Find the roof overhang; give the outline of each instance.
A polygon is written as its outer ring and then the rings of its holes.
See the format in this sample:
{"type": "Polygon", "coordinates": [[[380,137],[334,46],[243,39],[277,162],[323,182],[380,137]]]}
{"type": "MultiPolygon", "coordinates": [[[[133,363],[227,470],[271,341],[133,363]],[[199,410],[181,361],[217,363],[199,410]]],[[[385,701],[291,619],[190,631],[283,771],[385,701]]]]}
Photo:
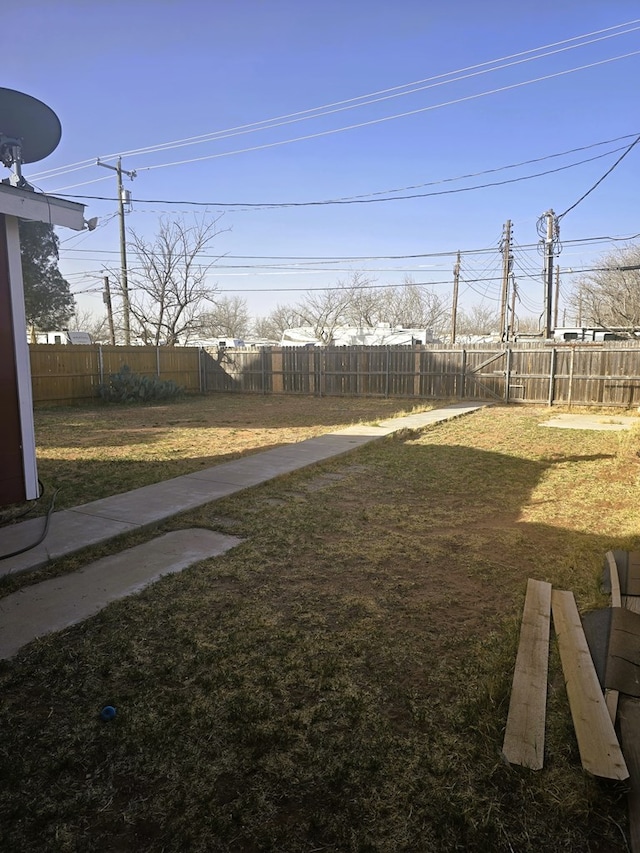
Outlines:
{"type": "Polygon", "coordinates": [[[23,189],[0,183],[0,213],[29,220],[33,220],[70,228],[77,231],[85,229],[85,220],[84,215],[85,205],[30,190],[23,189]]]}

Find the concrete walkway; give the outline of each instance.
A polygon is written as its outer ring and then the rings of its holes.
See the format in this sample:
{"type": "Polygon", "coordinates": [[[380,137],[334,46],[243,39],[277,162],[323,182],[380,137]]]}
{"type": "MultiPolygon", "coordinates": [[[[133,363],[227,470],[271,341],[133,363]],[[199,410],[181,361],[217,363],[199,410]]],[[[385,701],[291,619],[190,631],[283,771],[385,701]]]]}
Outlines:
{"type": "MultiPolygon", "coordinates": [[[[374,426],[356,425],[301,442],[258,453],[182,476],[52,514],[47,535],[41,544],[14,557],[0,558],[0,576],[38,568],[53,560],[114,538],[125,533],[156,524],[168,518],[318,462],[341,455],[378,439],[403,430],[419,430],[434,424],[477,411],[487,404],[455,404],[441,409],[380,421],[374,426]]],[[[39,539],[44,528],[44,518],[36,518],[0,529],[0,555],[12,553],[28,547],[39,539]]]]}
{"type": "Polygon", "coordinates": [[[96,561],[75,572],[34,584],[0,599],[0,659],[10,658],[22,647],[33,640],[85,620],[102,610],[109,603],[136,593],[168,574],[179,572],[202,560],[221,555],[242,542],[239,538],[203,529],[192,528],[169,532],[150,541],[96,561]]]}

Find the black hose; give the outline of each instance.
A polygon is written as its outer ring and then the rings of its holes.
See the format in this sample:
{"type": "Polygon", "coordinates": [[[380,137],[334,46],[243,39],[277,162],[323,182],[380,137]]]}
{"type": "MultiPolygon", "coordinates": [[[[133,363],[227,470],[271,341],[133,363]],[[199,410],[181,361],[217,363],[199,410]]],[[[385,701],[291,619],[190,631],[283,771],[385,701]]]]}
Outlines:
{"type": "Polygon", "coordinates": [[[22,554],[35,548],[43,542],[47,535],[51,516],[53,512],[56,497],[60,489],[56,489],[52,496],[50,505],[46,515],[44,529],[37,541],[11,553],[0,555],[0,560],[8,559],[22,554]]]}
{"type": "Polygon", "coordinates": [[[30,502],[26,509],[19,512],[4,519],[0,519],[0,527],[7,526],[19,519],[26,517],[34,508],[44,495],[45,488],[41,480],[38,477],[38,482],[40,490],[38,497],[30,502]]]}

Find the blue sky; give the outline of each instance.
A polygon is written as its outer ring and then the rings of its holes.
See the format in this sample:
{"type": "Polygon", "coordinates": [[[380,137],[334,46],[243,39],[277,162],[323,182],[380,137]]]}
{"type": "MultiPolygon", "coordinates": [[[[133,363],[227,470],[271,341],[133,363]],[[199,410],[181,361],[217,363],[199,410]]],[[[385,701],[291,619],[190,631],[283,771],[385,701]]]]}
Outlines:
{"type": "MultiPolygon", "coordinates": [[[[408,274],[450,299],[453,256],[383,259],[375,256],[422,255],[463,250],[463,281],[499,276],[498,245],[505,220],[513,220],[521,315],[542,312],[541,259],[536,250],[536,220],[547,208],[562,213],[599,179],[640,132],[640,20],[640,8],[635,0],[540,0],[536,3],[349,0],[259,0],[87,2],[22,0],[2,30],[3,86],[29,93],[53,107],[63,125],[63,138],[56,152],[24,172],[42,191],[115,197],[115,174],[92,164],[95,158],[124,153],[123,166],[139,173],[134,182],[126,182],[135,199],[126,225],[149,237],[155,232],[160,217],[192,216],[190,206],[169,201],[212,203],[196,209],[199,215],[222,215],[214,252],[224,256],[212,278],[226,294],[246,297],[252,315],[266,315],[276,304],[294,303],[312,288],[331,287],[360,270],[381,284],[400,283],[408,274]],[[547,176],[466,192],[363,204],[325,205],[243,210],[227,205],[323,201],[413,187],[396,195],[441,191],[524,177],[603,154],[607,156],[547,176]],[[297,116],[300,120],[164,150],[134,154],[128,152],[341,103],[328,114],[297,116]],[[456,181],[448,180],[582,147],[595,147],[528,165],[456,181]],[[361,96],[379,92],[395,96],[358,106],[361,96]],[[423,81],[409,94],[407,84],[423,81]]],[[[638,144],[601,185],[561,221],[562,291],[568,294],[573,277],[566,270],[588,266],[619,242],[573,242],[601,236],[620,237],[639,233],[640,148],[638,144]]],[[[118,267],[117,203],[86,198],[87,216],[101,217],[97,231],[75,235],[62,233],[61,267],[84,309],[102,313],[101,278],[106,266],[118,267]]],[[[498,304],[498,280],[464,283],[461,304],[498,304]]]]}

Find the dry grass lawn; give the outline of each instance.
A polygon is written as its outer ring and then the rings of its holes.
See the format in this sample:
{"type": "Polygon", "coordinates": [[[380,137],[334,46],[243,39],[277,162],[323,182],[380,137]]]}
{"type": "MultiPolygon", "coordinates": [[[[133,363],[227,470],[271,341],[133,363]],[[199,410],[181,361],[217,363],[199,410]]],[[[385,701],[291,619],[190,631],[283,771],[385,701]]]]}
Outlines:
{"type": "MultiPolygon", "coordinates": [[[[640,548],[638,498],[640,434],[541,429],[548,409],[494,407],[416,434],[403,434],[195,510],[123,543],[178,527],[201,526],[239,535],[244,544],[109,607],[90,621],[34,643],[0,669],[0,770],[5,783],[0,808],[0,849],[23,851],[166,851],[420,853],[456,851],[618,853],[628,850],[624,786],[589,778],[581,768],[555,645],[551,657],[545,769],[537,773],[506,765],[500,754],[527,576],[575,591],[580,610],[608,604],[598,587],[607,548],[640,548]],[[118,707],[116,720],[102,724],[97,713],[107,702],[118,707]]],[[[403,407],[395,402],[325,400],[214,397],[157,411],[89,409],[39,413],[39,434],[49,436],[40,468],[87,500],[130,482],[130,464],[145,482],[182,471],[360,419],[373,421],[403,407]],[[93,447],[89,425],[92,419],[103,445],[93,447]],[[84,481],[95,467],[97,475],[88,494],[84,481]],[[278,420],[295,430],[286,439],[278,420]]],[[[49,571],[68,572],[106,550],[102,548],[56,564],[49,571]]]]}
{"type": "MultiPolygon", "coordinates": [[[[194,396],[162,404],[43,408],[36,409],[36,437],[39,474],[49,496],[57,488],[56,507],[65,508],[191,472],[251,453],[310,438],[346,425],[389,417],[412,408],[406,401],[347,398],[320,399],[309,397],[219,394],[205,397],[194,396]]],[[[46,495],[40,511],[45,511],[48,503],[46,495]]]]}

